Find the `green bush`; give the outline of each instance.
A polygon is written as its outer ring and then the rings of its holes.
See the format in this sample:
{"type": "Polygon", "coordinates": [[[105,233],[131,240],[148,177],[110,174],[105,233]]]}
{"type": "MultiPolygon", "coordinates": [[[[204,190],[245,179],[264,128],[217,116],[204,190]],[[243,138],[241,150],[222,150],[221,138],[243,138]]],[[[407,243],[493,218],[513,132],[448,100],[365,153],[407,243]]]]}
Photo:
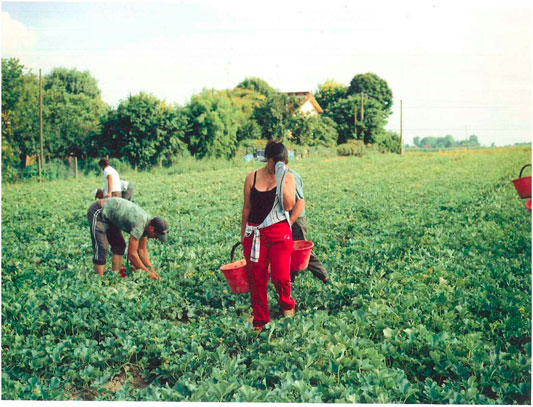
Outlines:
{"type": "Polygon", "coordinates": [[[362,140],[350,140],[346,143],[337,146],[337,155],[342,156],[361,156],[366,153],[366,148],[362,140]]]}

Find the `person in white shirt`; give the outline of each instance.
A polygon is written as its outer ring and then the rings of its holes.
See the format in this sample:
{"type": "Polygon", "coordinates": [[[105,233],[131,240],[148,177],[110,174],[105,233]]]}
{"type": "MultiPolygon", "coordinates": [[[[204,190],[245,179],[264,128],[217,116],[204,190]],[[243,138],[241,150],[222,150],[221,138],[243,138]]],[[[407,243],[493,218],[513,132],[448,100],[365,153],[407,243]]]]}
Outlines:
{"type": "MultiPolygon", "coordinates": [[[[128,181],[122,180],[120,181],[121,185],[121,196],[122,198],[127,200],[132,201],[132,199],[134,191],[134,187],[132,183],[128,181]]],[[[93,191],[93,195],[95,199],[104,199],[104,193],[102,189],[97,188],[93,191]]]]}
{"type": "Polygon", "coordinates": [[[98,163],[104,172],[105,183],[104,190],[104,197],[122,197],[122,190],[121,186],[120,177],[118,173],[115,169],[111,167],[108,159],[103,158],[98,163]]]}

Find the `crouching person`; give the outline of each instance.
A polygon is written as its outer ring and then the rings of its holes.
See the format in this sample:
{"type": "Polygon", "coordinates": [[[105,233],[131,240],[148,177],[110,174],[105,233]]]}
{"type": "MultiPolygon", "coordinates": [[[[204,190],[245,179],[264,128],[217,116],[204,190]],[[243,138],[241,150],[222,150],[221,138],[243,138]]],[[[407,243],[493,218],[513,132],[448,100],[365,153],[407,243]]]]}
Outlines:
{"type": "MultiPolygon", "coordinates": [[[[122,180],[120,181],[121,185],[121,197],[129,201],[132,201],[133,194],[134,192],[134,188],[133,183],[132,183],[128,181],[122,180]]],[[[93,193],[95,199],[104,199],[104,194],[102,189],[95,189],[93,193]]]]}
{"type": "Polygon", "coordinates": [[[95,274],[103,275],[109,246],[111,246],[112,258],[112,271],[118,271],[122,264],[122,259],[126,248],[126,244],[121,232],[130,234],[128,249],[128,259],[134,268],[145,271],[149,278],[155,279],[159,277],[152,265],[148,256],[147,243],[147,238],[156,238],[166,243],[168,227],[166,221],[158,217],[153,217],[136,204],[121,198],[108,198],[98,200],[89,207],[87,214],[94,254],[93,259],[95,274]]]}

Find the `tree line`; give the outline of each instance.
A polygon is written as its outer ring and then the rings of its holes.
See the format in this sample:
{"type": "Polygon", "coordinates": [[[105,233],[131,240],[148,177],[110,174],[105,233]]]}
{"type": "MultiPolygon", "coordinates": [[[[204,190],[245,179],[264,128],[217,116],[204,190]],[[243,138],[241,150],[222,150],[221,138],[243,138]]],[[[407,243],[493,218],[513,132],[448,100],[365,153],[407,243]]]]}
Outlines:
{"type": "Polygon", "coordinates": [[[430,136],[421,138],[417,136],[413,140],[413,144],[418,148],[423,148],[427,149],[432,148],[442,148],[465,147],[481,147],[477,135],[471,135],[468,139],[462,140],[455,140],[452,135],[447,135],[443,137],[438,137],[430,136]]]}
{"type": "MultiPolygon", "coordinates": [[[[360,140],[367,144],[379,144],[384,150],[399,151],[399,139],[397,135],[384,129],[392,107],[392,92],[385,80],[372,73],[355,75],[348,86],[329,80],[319,86],[314,96],[324,112],[320,115],[308,116],[299,111],[300,101],[284,93],[278,92],[262,79],[253,77],[246,78],[233,89],[222,90],[206,89],[193,96],[187,105],[169,104],[146,92],[130,95],[113,108],[103,101],[95,78],[87,71],[57,67],[42,78],[44,153],[46,160],[71,156],[82,158],[108,156],[126,160],[135,168],[147,168],[176,156],[231,158],[246,141],[261,139],[275,139],[298,145],[332,147],[353,140],[360,140]]],[[[23,156],[37,155],[39,148],[39,77],[21,64],[18,59],[2,59],[2,135],[3,165],[13,165],[23,156]]]]}

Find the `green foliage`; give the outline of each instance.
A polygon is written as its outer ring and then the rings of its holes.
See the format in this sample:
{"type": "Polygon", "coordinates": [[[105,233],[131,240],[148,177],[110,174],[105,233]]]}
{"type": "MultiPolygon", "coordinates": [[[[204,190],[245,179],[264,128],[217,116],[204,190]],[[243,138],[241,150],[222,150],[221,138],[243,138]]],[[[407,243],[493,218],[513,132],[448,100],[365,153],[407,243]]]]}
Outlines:
{"type": "Polygon", "coordinates": [[[96,80],[92,77],[88,71],[82,72],[75,69],[55,68],[50,73],[44,77],[43,112],[44,131],[46,139],[46,146],[52,157],[64,158],[71,153],[78,156],[83,156],[87,140],[95,135],[100,133],[101,129],[100,125],[107,108],[106,104],[102,101],[96,80]]]}
{"type": "Polygon", "coordinates": [[[245,139],[257,139],[261,138],[261,129],[257,122],[253,118],[254,111],[263,103],[266,97],[262,94],[256,91],[237,87],[232,90],[220,92],[225,94],[230,98],[232,103],[236,108],[239,113],[238,121],[237,140],[239,141],[245,139]]]}
{"type": "Polygon", "coordinates": [[[24,74],[24,67],[17,58],[12,58],[8,59],[2,58],[2,88],[1,92],[2,98],[2,113],[14,110],[22,97],[24,86],[24,82],[23,78],[24,74]]]}
{"type": "Polygon", "coordinates": [[[262,135],[261,128],[257,122],[253,119],[248,119],[241,125],[237,131],[237,138],[239,141],[247,139],[254,139],[256,140],[261,139],[262,135]]]}
{"type": "Polygon", "coordinates": [[[155,282],[138,272],[125,279],[110,271],[110,255],[104,277],[94,276],[86,211],[92,200],[87,194],[99,183],[100,177],[81,178],[74,189],[72,180],[2,186],[2,398],[7,400],[204,401],[290,403],[487,404],[530,404],[531,360],[531,217],[509,181],[532,155],[530,147],[455,152],[310,159],[289,164],[304,178],[310,239],[315,243],[314,252],[327,269],[331,279],[326,286],[304,271],[291,286],[298,310],[294,319],[278,318],[275,291],[270,283],[268,292],[272,321],[258,336],[246,320],[251,313],[249,294],[232,295],[218,267],[229,261],[230,247],[239,238],[243,182],[248,172],[263,165],[255,162],[230,166],[230,160],[183,160],[198,172],[172,173],[168,168],[130,174],[136,188],[136,200],[149,214],[164,216],[170,226],[168,245],[151,240],[148,245],[151,260],[162,278],[155,282]]]}
{"type": "Polygon", "coordinates": [[[266,97],[270,96],[275,93],[275,90],[265,81],[257,77],[248,77],[236,86],[236,88],[247,89],[258,93],[266,97]]]}
{"type": "Polygon", "coordinates": [[[218,92],[214,90],[205,90],[199,94],[192,97],[189,105],[186,107],[188,116],[189,126],[186,139],[190,153],[199,158],[208,157],[225,158],[233,157],[237,148],[237,134],[242,116],[240,110],[232,101],[225,92],[218,92]]]}
{"type": "Polygon", "coordinates": [[[18,60],[12,59],[2,59],[2,140],[9,144],[14,153],[31,155],[36,153],[39,148],[39,97],[38,78],[24,67],[18,60]]]}
{"type": "Polygon", "coordinates": [[[363,140],[365,144],[371,144],[378,143],[379,140],[385,132],[384,126],[386,125],[386,112],[382,109],[382,105],[377,101],[375,99],[365,98],[364,103],[364,116],[363,121],[358,121],[356,126],[357,138],[363,140]]]}
{"type": "Polygon", "coordinates": [[[296,111],[296,113],[291,117],[289,125],[292,135],[291,140],[296,143],[301,145],[314,146],[332,147],[336,145],[338,135],[337,134],[335,122],[328,117],[316,116],[308,116],[296,111]]]}
{"type": "Polygon", "coordinates": [[[420,137],[414,137],[413,141],[415,146],[426,149],[437,148],[469,147],[479,147],[480,144],[476,135],[471,135],[468,139],[456,141],[451,135],[447,135],[444,137],[438,137],[430,136],[420,139],[420,137]]]}
{"type": "Polygon", "coordinates": [[[339,99],[331,104],[328,109],[324,111],[323,116],[327,117],[335,122],[338,134],[337,144],[342,144],[356,137],[355,133],[354,116],[355,112],[358,111],[359,101],[355,96],[351,96],[339,99]]]}
{"type": "MultiPolygon", "coordinates": [[[[363,92],[368,98],[378,102],[381,106],[381,110],[383,110],[385,118],[389,116],[392,112],[393,97],[392,92],[385,80],[373,73],[368,73],[362,74],[355,75],[351,81],[347,91],[347,95],[358,95],[363,92]]],[[[365,111],[366,109],[366,101],[365,99],[365,111]]]]}
{"type": "Polygon", "coordinates": [[[400,153],[400,136],[395,132],[386,130],[376,136],[375,145],[379,147],[380,152],[385,152],[400,153]]]}
{"type": "Polygon", "coordinates": [[[279,140],[283,140],[287,137],[290,127],[290,119],[294,113],[297,105],[295,101],[283,93],[274,93],[266,98],[264,102],[254,111],[254,118],[261,128],[262,130],[262,138],[269,140],[275,139],[279,140]]]}
{"type": "Polygon", "coordinates": [[[349,140],[345,143],[341,144],[337,146],[337,154],[340,156],[361,156],[365,153],[366,149],[364,142],[361,140],[349,140]]]}
{"type": "Polygon", "coordinates": [[[168,106],[151,94],[141,92],[137,95],[130,95],[126,100],[121,102],[116,110],[109,110],[102,135],[92,139],[93,148],[98,156],[110,155],[126,158],[132,166],[143,169],[148,168],[162,160],[184,152],[186,148],[184,141],[188,123],[186,112],[178,107],[168,106]]]}
{"type": "Polygon", "coordinates": [[[334,105],[342,99],[345,99],[347,95],[347,87],[332,80],[327,80],[322,84],[318,86],[318,90],[315,92],[314,96],[317,101],[324,111],[326,112],[334,105]]]}

